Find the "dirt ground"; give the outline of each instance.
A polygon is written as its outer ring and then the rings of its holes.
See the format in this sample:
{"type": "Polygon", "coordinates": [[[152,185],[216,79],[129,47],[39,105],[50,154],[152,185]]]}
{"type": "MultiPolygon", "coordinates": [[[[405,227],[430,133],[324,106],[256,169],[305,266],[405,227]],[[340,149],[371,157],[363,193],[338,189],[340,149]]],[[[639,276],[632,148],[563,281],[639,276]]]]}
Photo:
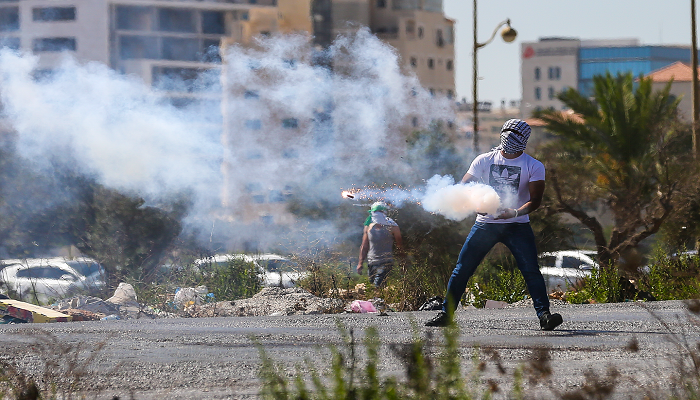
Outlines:
{"type": "MultiPolygon", "coordinates": [[[[440,352],[441,328],[424,328],[421,323],[434,315],[434,311],[377,314],[298,314],[273,316],[135,319],[44,324],[0,325],[0,359],[25,376],[43,377],[41,382],[65,389],[73,379],[77,385],[70,390],[80,391],[89,398],[106,399],[252,399],[258,398],[261,383],[258,376],[260,360],[256,342],[292,376],[299,366],[305,372],[307,359],[320,371],[327,371],[330,345],[342,344],[338,323],[353,331],[360,343],[366,327],[375,326],[381,338],[380,374],[402,377],[405,372],[390,345],[409,343],[415,335],[430,335],[436,340],[435,353],[440,352]]],[[[683,357],[673,340],[682,338],[692,345],[700,340],[697,328],[687,317],[683,302],[667,302],[578,305],[557,304],[554,309],[564,316],[565,323],[554,332],[539,331],[533,310],[526,304],[503,309],[464,309],[456,314],[461,331],[459,342],[463,351],[461,357],[465,375],[473,371],[473,355],[476,348],[487,368],[479,375],[482,381],[492,379],[501,389],[493,398],[509,398],[515,370],[527,365],[542,348],[548,349],[553,375],[539,384],[525,383],[531,398],[555,399],[584,388],[592,374],[603,381],[612,381],[611,367],[620,372],[612,399],[642,398],[645,393],[665,393],[678,376],[677,363],[683,357]],[[494,353],[498,358],[504,373],[497,371],[494,353]]]]}

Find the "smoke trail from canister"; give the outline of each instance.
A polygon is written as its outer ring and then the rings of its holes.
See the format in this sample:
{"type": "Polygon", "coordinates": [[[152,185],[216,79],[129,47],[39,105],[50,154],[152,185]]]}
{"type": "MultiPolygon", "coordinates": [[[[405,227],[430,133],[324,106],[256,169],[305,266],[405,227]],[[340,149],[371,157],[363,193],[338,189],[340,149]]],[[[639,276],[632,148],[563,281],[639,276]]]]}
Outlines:
{"type": "Polygon", "coordinates": [[[442,215],[451,220],[460,221],[475,213],[496,214],[501,205],[501,200],[495,190],[490,186],[478,183],[455,184],[453,177],[436,175],[427,181],[425,187],[408,189],[395,186],[388,188],[357,188],[343,192],[345,198],[351,198],[344,194],[351,194],[355,200],[384,201],[389,203],[396,207],[401,207],[404,203],[409,202],[420,204],[426,211],[442,215]]]}

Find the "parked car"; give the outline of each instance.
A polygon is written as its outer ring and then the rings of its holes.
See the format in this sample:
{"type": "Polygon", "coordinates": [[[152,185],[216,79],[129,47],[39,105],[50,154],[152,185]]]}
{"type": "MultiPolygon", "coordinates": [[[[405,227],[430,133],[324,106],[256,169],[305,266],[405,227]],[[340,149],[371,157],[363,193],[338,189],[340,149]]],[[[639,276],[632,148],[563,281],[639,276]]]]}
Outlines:
{"type": "Polygon", "coordinates": [[[199,259],[194,261],[194,265],[201,270],[208,265],[215,265],[225,266],[229,261],[240,260],[254,264],[258,267],[263,278],[263,286],[274,287],[274,286],[287,288],[295,286],[298,281],[307,275],[297,263],[292,261],[285,257],[274,254],[256,254],[252,255],[244,254],[221,254],[199,259]]]}
{"type": "Polygon", "coordinates": [[[583,278],[591,275],[591,270],[598,267],[598,263],[592,258],[596,256],[596,251],[576,250],[563,250],[565,251],[547,252],[539,254],[539,260],[540,270],[545,280],[547,291],[550,292],[561,290],[565,291],[569,288],[575,285],[583,278]]]}
{"type": "Polygon", "coordinates": [[[103,288],[105,284],[105,272],[102,266],[94,260],[87,258],[78,258],[70,260],[62,258],[40,258],[32,259],[2,260],[4,267],[0,272],[0,280],[7,290],[16,293],[21,300],[44,303],[52,299],[64,298],[78,292],[84,292],[93,293],[103,288]]]}

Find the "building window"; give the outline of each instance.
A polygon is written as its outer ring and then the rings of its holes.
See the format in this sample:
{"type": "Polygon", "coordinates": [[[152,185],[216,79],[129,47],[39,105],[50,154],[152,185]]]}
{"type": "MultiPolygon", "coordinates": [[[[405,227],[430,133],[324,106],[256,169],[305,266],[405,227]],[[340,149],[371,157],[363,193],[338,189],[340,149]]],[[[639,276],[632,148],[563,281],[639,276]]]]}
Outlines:
{"type": "MultiPolygon", "coordinates": [[[[273,225],[274,223],[274,217],[271,215],[261,215],[260,218],[262,224],[265,225],[273,225]]],[[[251,0],[249,1],[253,2],[256,0],[251,0]]]]}
{"type": "Polygon", "coordinates": [[[34,39],[32,48],[34,52],[51,52],[70,51],[74,51],[77,49],[76,38],[71,38],[59,37],[57,38],[42,38],[34,39]]]}
{"type": "Polygon", "coordinates": [[[417,31],[417,35],[419,39],[422,39],[424,35],[424,31],[423,27],[418,27],[417,31]]]}
{"type": "Polygon", "coordinates": [[[4,7],[0,9],[0,32],[9,32],[18,31],[20,26],[19,19],[19,7],[4,7]]]}
{"type": "Polygon", "coordinates": [[[270,190],[268,196],[269,202],[272,203],[278,203],[285,202],[285,198],[281,190],[270,190]]]}
{"type": "Polygon", "coordinates": [[[442,29],[437,29],[436,34],[436,45],[439,47],[444,47],[445,43],[445,42],[442,29]]]}
{"type": "Polygon", "coordinates": [[[376,8],[386,8],[386,0],[376,0],[376,8]]]}
{"type": "Polygon", "coordinates": [[[119,50],[121,59],[125,60],[130,59],[159,59],[157,38],[146,36],[121,36],[119,39],[120,43],[119,50]]]}
{"type": "Polygon", "coordinates": [[[417,67],[417,61],[416,57],[411,57],[410,60],[410,65],[413,67],[417,67]]]}
{"type": "Polygon", "coordinates": [[[288,129],[294,129],[298,128],[298,120],[295,118],[286,118],[282,120],[282,124],[283,128],[288,129]]]}
{"type": "Polygon", "coordinates": [[[257,119],[254,119],[250,120],[246,120],[245,123],[245,127],[250,130],[259,130],[262,128],[262,124],[261,120],[257,119]]]}
{"type": "Polygon", "coordinates": [[[203,48],[202,61],[207,62],[216,63],[220,63],[221,61],[220,49],[219,40],[209,39],[203,39],[203,48]]]}
{"type": "Polygon", "coordinates": [[[561,76],[561,68],[559,67],[555,67],[555,78],[556,80],[560,80],[561,76]]]}
{"type": "Polygon", "coordinates": [[[259,94],[258,91],[252,90],[246,90],[244,94],[244,98],[247,99],[257,99],[259,98],[259,94]]]}
{"type": "Polygon", "coordinates": [[[282,156],[283,158],[288,159],[295,159],[299,158],[298,150],[289,148],[284,150],[283,149],[282,156]]]}
{"type": "Polygon", "coordinates": [[[419,122],[417,117],[413,117],[412,120],[412,126],[414,127],[418,127],[419,122]]]}
{"type": "Polygon", "coordinates": [[[435,96],[435,89],[431,88],[429,90],[430,95],[433,97],[435,96]]]}
{"type": "Polygon", "coordinates": [[[76,19],[76,7],[44,7],[42,8],[34,8],[32,11],[34,21],[52,22],[53,21],[71,21],[76,19]]]}
{"type": "Polygon", "coordinates": [[[454,92],[450,89],[448,89],[447,92],[447,98],[449,99],[453,99],[454,97],[454,92]]]}
{"type": "Polygon", "coordinates": [[[539,67],[536,67],[534,71],[535,80],[538,81],[540,80],[541,76],[541,71],[539,67]]]}
{"type": "Polygon", "coordinates": [[[408,37],[413,38],[413,36],[415,33],[416,25],[415,21],[411,20],[407,21],[406,20],[405,30],[408,37]]]}
{"type": "Polygon", "coordinates": [[[176,32],[183,32],[196,33],[196,26],[194,18],[194,11],[186,9],[162,8],[158,9],[159,31],[176,32]]]}
{"type": "MultiPolygon", "coordinates": [[[[209,78],[212,78],[213,74],[206,74],[210,70],[195,68],[165,67],[153,67],[152,74],[153,87],[163,91],[186,92],[191,93],[204,91],[208,89],[209,78]]],[[[215,84],[215,82],[210,83],[215,84]]]]}
{"type": "Polygon", "coordinates": [[[434,59],[430,58],[428,58],[427,64],[429,69],[434,69],[434,59]]]}
{"type": "Polygon", "coordinates": [[[218,11],[202,11],[201,16],[202,29],[202,33],[207,34],[226,34],[225,25],[225,16],[224,12],[218,11]]]}
{"type": "Polygon", "coordinates": [[[550,86],[548,89],[548,98],[549,100],[553,100],[555,96],[555,92],[554,88],[550,86]]]}
{"type": "Polygon", "coordinates": [[[535,99],[537,100],[541,100],[541,89],[540,87],[536,87],[535,90],[535,99]]]}
{"type": "Polygon", "coordinates": [[[173,38],[167,37],[162,39],[162,59],[168,60],[187,61],[196,61],[200,60],[200,47],[199,40],[187,38],[173,38]]]}
{"type": "Polygon", "coordinates": [[[446,63],[446,68],[448,71],[452,71],[453,69],[453,61],[451,60],[447,60],[446,63]]]}
{"type": "Polygon", "coordinates": [[[20,38],[16,37],[5,37],[1,39],[0,40],[0,47],[5,47],[14,50],[19,50],[20,46],[20,38]]]}
{"type": "Polygon", "coordinates": [[[145,31],[151,31],[153,27],[153,8],[140,6],[116,6],[116,21],[117,29],[122,30],[145,31]]]}

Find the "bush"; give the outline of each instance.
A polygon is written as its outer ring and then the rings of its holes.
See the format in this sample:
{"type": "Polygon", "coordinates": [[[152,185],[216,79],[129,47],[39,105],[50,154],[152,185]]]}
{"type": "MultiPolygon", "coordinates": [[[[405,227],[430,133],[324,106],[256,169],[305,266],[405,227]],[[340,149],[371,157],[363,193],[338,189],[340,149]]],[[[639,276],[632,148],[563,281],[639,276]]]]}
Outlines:
{"type": "Polygon", "coordinates": [[[317,368],[308,359],[306,368],[297,368],[296,376],[288,383],[283,367],[277,365],[269,357],[262,346],[258,344],[258,349],[262,362],[260,373],[262,383],[261,398],[266,399],[284,400],[289,399],[353,399],[357,400],[402,399],[460,399],[489,398],[492,392],[498,391],[498,387],[495,383],[486,385],[479,382],[479,359],[475,356],[474,370],[467,381],[462,374],[460,362],[461,356],[458,344],[459,331],[455,325],[444,329],[445,342],[441,354],[436,358],[431,355],[432,345],[430,336],[426,341],[415,334],[412,342],[404,344],[391,344],[390,348],[395,356],[405,367],[405,377],[402,382],[396,377],[380,377],[379,372],[379,336],[376,328],[370,326],[365,332],[364,344],[366,349],[364,368],[360,365],[362,358],[359,353],[353,330],[348,330],[339,323],[339,330],[343,339],[343,347],[331,346],[331,365],[326,376],[319,375],[317,368]],[[308,388],[309,380],[313,389],[308,388]],[[309,374],[311,379],[304,379],[309,374]]]}
{"type": "Polygon", "coordinates": [[[681,255],[680,257],[669,257],[660,250],[656,250],[648,271],[640,280],[639,285],[641,289],[649,292],[658,300],[677,300],[692,299],[700,297],[700,283],[698,279],[700,272],[700,256],[681,255]]]}
{"type": "Polygon", "coordinates": [[[624,301],[622,290],[621,280],[623,279],[617,267],[613,265],[608,265],[592,270],[590,276],[583,279],[578,289],[568,293],[565,298],[567,302],[575,304],[584,304],[593,301],[597,303],[610,303],[624,301]]]}
{"type": "Polygon", "coordinates": [[[467,299],[467,303],[470,303],[476,307],[484,307],[486,300],[504,301],[510,304],[525,299],[528,295],[527,287],[524,279],[519,270],[505,269],[498,270],[493,278],[485,281],[479,281],[473,278],[468,288],[469,292],[473,297],[467,299]]]}

